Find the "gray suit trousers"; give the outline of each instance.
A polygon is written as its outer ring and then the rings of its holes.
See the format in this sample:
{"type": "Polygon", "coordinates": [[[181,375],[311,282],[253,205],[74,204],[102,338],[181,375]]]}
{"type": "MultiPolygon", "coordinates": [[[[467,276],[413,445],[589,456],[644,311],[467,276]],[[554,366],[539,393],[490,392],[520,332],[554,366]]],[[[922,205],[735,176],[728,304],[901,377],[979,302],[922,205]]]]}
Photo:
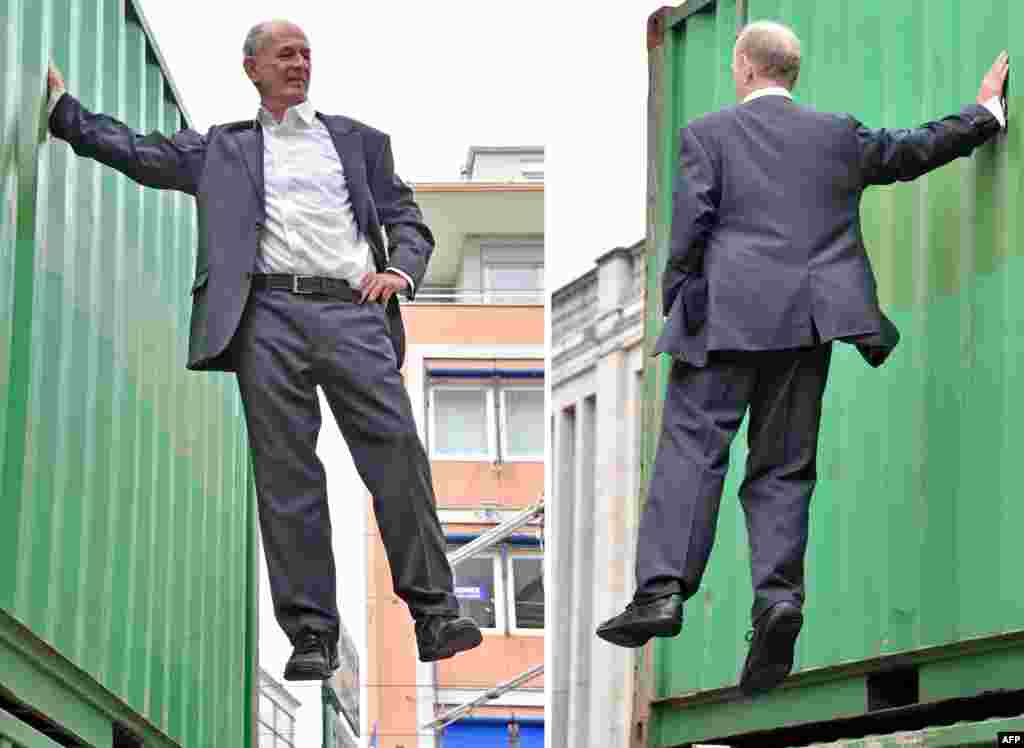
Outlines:
{"type": "Polygon", "coordinates": [[[317,386],[322,388],[361,477],[373,497],[374,510],[391,569],[394,589],[414,615],[458,613],[443,532],[437,515],[428,458],[418,435],[409,399],[397,364],[384,307],[378,303],[355,304],[319,295],[296,295],[287,290],[253,290],[231,348],[247,422],[258,498],[258,512],[276,618],[291,641],[305,628],[337,637],[339,616],[336,600],[336,579],[324,468],[315,451],[321,420],[317,386]]]}
{"type": "Polygon", "coordinates": [[[672,369],[664,406],[662,429],[648,494],[639,527],[636,569],[638,601],[678,592],[690,598],[700,585],[713,545],[724,479],[727,471],[730,445],[749,406],[748,440],[749,452],[745,477],[739,492],[748,530],[754,600],[752,619],[782,600],[803,604],[804,558],[808,537],[809,503],[816,480],[816,456],[822,401],[831,355],[831,343],[807,348],[774,351],[712,352],[706,367],[697,368],[677,360],[672,369]]]}

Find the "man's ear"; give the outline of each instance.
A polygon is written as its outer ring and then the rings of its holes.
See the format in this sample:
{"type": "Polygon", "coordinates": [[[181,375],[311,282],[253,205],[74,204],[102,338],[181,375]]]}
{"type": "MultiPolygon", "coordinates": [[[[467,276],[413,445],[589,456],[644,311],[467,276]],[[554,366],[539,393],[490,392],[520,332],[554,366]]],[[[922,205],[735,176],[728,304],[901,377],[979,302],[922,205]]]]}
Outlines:
{"type": "Polygon", "coordinates": [[[257,75],[254,63],[253,64],[252,58],[244,58],[243,66],[247,76],[254,85],[259,89],[259,84],[257,80],[257,75]]]}

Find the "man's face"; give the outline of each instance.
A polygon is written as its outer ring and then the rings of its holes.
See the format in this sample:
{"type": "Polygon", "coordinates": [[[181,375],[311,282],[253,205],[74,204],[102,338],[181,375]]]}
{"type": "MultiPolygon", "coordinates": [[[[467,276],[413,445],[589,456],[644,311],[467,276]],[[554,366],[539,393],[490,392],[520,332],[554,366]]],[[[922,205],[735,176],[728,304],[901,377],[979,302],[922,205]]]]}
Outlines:
{"type": "Polygon", "coordinates": [[[289,106],[301,103],[307,97],[311,74],[311,57],[309,44],[302,30],[293,25],[274,26],[269,38],[256,55],[245,60],[245,68],[251,79],[258,85],[262,98],[282,102],[289,106]]]}

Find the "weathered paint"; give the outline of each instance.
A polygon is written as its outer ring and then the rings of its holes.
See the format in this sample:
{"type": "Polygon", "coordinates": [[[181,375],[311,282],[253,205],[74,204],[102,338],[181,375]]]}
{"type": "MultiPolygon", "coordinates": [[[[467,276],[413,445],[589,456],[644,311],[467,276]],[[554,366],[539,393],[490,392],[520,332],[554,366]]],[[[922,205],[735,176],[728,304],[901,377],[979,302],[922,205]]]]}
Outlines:
{"type": "Polygon", "coordinates": [[[873,735],[862,739],[846,740],[830,743],[815,743],[805,748],[904,748],[911,746],[918,748],[989,748],[996,745],[996,735],[1001,732],[1017,732],[1024,731],[1024,715],[1009,718],[985,720],[974,722],[963,722],[952,725],[915,731],[900,732],[886,735],[873,735]]]}
{"type": "MultiPolygon", "coordinates": [[[[1012,452],[1013,436],[1024,412],[1024,373],[1019,362],[1024,341],[1024,259],[1015,206],[1021,198],[1021,130],[1011,118],[1010,130],[976,152],[914,183],[868,190],[862,205],[864,238],[877,275],[882,306],[904,334],[900,346],[882,370],[870,370],[851,347],[837,346],[827,391],[819,450],[819,481],[812,504],[805,627],[798,644],[796,670],[823,674],[783,700],[763,699],[743,707],[752,724],[779,724],[866,710],[863,680],[848,699],[817,703],[830,676],[845,684],[837,667],[874,658],[978,641],[1024,629],[1024,597],[1020,596],[1018,538],[1024,519],[1019,487],[1024,479],[1024,463],[1012,452]]],[[[735,103],[730,64],[737,26],[744,20],[775,18],[793,26],[802,39],[803,64],[796,99],[824,111],[849,111],[870,127],[908,127],[949,113],[974,100],[981,78],[995,57],[1024,25],[1024,5],[1006,0],[931,2],[747,0],[738,13],[736,0],[692,0],[681,7],[658,12],[649,37],[651,86],[650,109],[646,349],[651,351],[660,327],[660,278],[667,257],[672,183],[677,161],[679,127],[700,114],[735,103]]],[[[657,644],[651,741],[660,747],[715,734],[698,732],[699,714],[735,699],[735,691],[724,690],[702,706],[685,698],[735,686],[745,653],[751,598],[746,530],[736,496],[746,454],[745,428],[735,442],[719,523],[717,541],[702,589],[687,605],[683,635],[657,644]]],[[[669,361],[650,361],[645,373],[644,484],[653,458],[669,361]]],[[[1003,682],[997,672],[959,682],[960,696],[1003,682]]],[[[940,698],[922,669],[920,701],[940,698]]],[[[949,667],[970,669],[971,646],[959,651],[949,667]]],[[[1019,97],[1011,96],[1010,113],[1018,112],[1019,97]]]]}
{"type": "Polygon", "coordinates": [[[255,523],[247,443],[236,385],[230,376],[190,373],[184,369],[196,232],[193,202],[187,195],[145,189],[108,168],[76,156],[65,143],[46,137],[46,65],[50,54],[67,77],[68,88],[92,110],[110,113],[140,131],[174,132],[188,122],[135,0],[0,0],[0,335],[0,619],[0,650],[30,652],[29,640],[43,642],[54,654],[52,667],[30,688],[0,668],[0,684],[31,705],[45,701],[45,688],[87,689],[100,712],[128,723],[143,735],[185,746],[250,744],[255,648],[255,523]]]}

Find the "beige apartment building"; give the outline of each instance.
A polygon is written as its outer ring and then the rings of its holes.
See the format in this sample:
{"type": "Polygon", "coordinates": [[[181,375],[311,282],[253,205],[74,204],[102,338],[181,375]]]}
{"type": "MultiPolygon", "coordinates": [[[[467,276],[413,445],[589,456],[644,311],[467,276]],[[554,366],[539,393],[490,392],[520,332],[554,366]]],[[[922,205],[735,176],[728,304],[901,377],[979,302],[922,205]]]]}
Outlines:
{"type": "MultiPolygon", "coordinates": [[[[436,239],[436,248],[416,300],[402,309],[407,331],[407,351],[403,372],[423,441],[430,455],[439,512],[451,553],[543,499],[544,461],[543,148],[471,148],[461,182],[414,184],[417,200],[436,239]]],[[[543,744],[544,684],[542,674],[465,714],[452,711],[544,662],[544,603],[542,527],[533,521],[482,552],[455,565],[455,585],[463,615],[475,617],[485,635],[479,648],[438,663],[419,663],[409,610],[394,594],[383,546],[371,510],[368,518],[367,725],[377,748],[470,748],[478,746],[540,748],[543,744]]]]}

